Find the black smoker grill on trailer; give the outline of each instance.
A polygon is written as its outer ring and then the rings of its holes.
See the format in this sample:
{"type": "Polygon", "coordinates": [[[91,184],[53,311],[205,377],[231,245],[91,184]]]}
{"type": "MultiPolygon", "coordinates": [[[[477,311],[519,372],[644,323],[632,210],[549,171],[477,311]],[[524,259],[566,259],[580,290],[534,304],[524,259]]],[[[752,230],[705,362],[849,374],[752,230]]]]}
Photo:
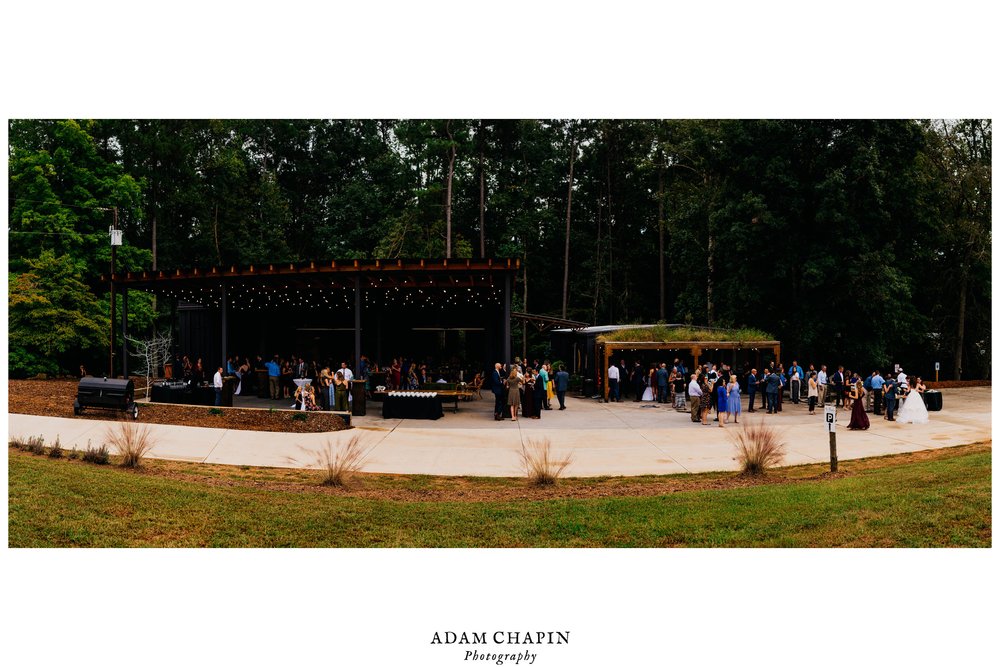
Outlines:
{"type": "Polygon", "coordinates": [[[138,407],[134,400],[134,384],[132,380],[102,378],[86,376],[79,381],[77,397],[74,403],[74,414],[79,415],[85,408],[96,408],[121,411],[130,414],[135,421],[138,417],[138,407]]]}

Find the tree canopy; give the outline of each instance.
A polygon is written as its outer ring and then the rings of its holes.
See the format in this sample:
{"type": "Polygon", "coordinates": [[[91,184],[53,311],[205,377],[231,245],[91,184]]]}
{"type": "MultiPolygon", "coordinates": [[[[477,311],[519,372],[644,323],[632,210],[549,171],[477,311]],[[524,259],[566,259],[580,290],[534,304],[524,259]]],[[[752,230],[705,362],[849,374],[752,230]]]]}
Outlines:
{"type": "MultiPolygon", "coordinates": [[[[535,120],[14,120],[10,122],[9,279],[12,372],[54,372],[107,344],[109,303],[99,277],[109,269],[108,210],[117,206],[126,240],[118,255],[119,269],[164,268],[320,259],[420,257],[519,257],[523,268],[516,287],[517,308],[599,324],[668,322],[766,330],[796,357],[868,367],[898,361],[923,369],[940,360],[944,376],[987,376],[990,362],[991,246],[991,122],[987,120],[535,120]]],[[[155,325],[151,300],[130,301],[130,325],[141,329],[155,325]]],[[[530,334],[523,344],[535,354],[546,342],[530,334]]]]}

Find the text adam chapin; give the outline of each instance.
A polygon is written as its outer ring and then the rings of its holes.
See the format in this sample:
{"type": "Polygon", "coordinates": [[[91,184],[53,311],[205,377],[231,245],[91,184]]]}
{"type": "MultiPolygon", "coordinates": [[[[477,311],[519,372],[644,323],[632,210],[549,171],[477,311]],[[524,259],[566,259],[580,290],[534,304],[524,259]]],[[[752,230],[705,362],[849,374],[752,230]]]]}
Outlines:
{"type": "Polygon", "coordinates": [[[495,648],[494,650],[473,648],[465,650],[464,661],[489,661],[501,666],[507,663],[533,665],[539,654],[525,647],[534,647],[542,645],[569,645],[570,631],[534,631],[522,632],[501,630],[493,632],[456,632],[450,631],[434,632],[430,645],[469,645],[503,647],[518,646],[517,650],[495,648]]]}

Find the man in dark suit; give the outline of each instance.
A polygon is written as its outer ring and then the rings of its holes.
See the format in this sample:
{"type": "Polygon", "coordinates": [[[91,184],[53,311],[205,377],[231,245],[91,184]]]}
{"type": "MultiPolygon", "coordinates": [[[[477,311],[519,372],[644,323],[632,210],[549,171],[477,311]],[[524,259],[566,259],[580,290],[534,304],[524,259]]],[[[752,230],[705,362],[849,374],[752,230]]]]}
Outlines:
{"type": "Polygon", "coordinates": [[[837,371],[831,378],[831,382],[834,386],[835,400],[835,407],[841,407],[844,396],[844,370],[843,366],[839,366],[837,371]]]}
{"type": "Polygon", "coordinates": [[[640,401],[644,390],[644,382],[645,378],[643,369],[640,362],[636,361],[632,372],[631,379],[635,396],[634,401],[636,402],[640,401]]]}
{"type": "Polygon", "coordinates": [[[767,378],[766,384],[767,406],[767,414],[775,414],[778,410],[778,394],[781,389],[781,381],[779,375],[772,369],[767,378]]]}
{"type": "Polygon", "coordinates": [[[560,365],[559,370],[555,376],[555,391],[560,405],[559,410],[565,410],[565,398],[568,387],[569,374],[565,370],[565,365],[560,365]]]}
{"type": "Polygon", "coordinates": [[[669,394],[668,387],[669,372],[666,369],[666,364],[661,362],[659,369],[656,371],[655,376],[657,384],[657,403],[666,403],[669,394]]]}
{"type": "Polygon", "coordinates": [[[883,388],[885,405],[885,418],[889,421],[895,421],[894,414],[896,406],[898,388],[896,382],[891,375],[888,375],[883,388]]]}
{"type": "Polygon", "coordinates": [[[756,375],[758,369],[752,368],[747,377],[747,390],[749,398],[749,412],[755,412],[754,405],[754,401],[758,383],[756,375]]]}
{"type": "Polygon", "coordinates": [[[494,394],[495,402],[494,417],[497,422],[503,419],[505,400],[504,402],[504,386],[500,370],[502,367],[500,363],[496,363],[491,376],[491,388],[494,394]]]}

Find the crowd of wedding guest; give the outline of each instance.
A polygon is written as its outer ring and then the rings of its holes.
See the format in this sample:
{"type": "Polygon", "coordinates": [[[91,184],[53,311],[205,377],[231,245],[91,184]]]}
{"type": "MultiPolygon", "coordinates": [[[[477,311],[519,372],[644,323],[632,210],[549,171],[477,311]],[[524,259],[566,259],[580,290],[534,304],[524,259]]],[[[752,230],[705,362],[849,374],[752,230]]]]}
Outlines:
{"type": "MultiPolygon", "coordinates": [[[[417,389],[427,385],[462,381],[465,373],[445,366],[432,371],[430,360],[420,361],[404,357],[396,357],[384,365],[362,354],[355,373],[347,361],[316,360],[293,354],[286,356],[275,354],[269,358],[262,356],[229,355],[224,368],[207,369],[200,357],[194,361],[187,355],[177,355],[171,366],[171,377],[189,384],[203,386],[215,384],[220,394],[224,376],[235,378],[234,395],[256,395],[276,401],[289,401],[298,409],[304,402],[306,410],[327,410],[348,411],[351,398],[350,391],[355,382],[360,382],[368,395],[377,388],[385,391],[417,389]]],[[[482,388],[484,373],[477,373],[466,384],[474,391],[482,388]]]]}
{"type": "Polygon", "coordinates": [[[689,411],[693,422],[716,423],[722,428],[729,422],[737,423],[743,411],[744,393],[748,412],[764,411],[774,416],[783,412],[786,400],[794,405],[805,404],[811,416],[828,403],[851,410],[850,429],[866,429],[870,427],[869,412],[889,420],[924,424],[928,419],[923,397],[926,387],[921,377],[906,374],[900,367],[895,375],[883,376],[878,368],[863,377],[859,373],[840,366],[831,372],[825,365],[810,364],[806,370],[795,359],[787,369],[783,364],[772,362],[760,372],[747,362],[739,372],[725,364],[706,363],[690,372],[679,358],[670,367],[664,362],[646,367],[637,360],[630,370],[622,359],[608,367],[608,401],[621,401],[623,393],[630,389],[635,401],[670,403],[677,411],[689,411]]]}

